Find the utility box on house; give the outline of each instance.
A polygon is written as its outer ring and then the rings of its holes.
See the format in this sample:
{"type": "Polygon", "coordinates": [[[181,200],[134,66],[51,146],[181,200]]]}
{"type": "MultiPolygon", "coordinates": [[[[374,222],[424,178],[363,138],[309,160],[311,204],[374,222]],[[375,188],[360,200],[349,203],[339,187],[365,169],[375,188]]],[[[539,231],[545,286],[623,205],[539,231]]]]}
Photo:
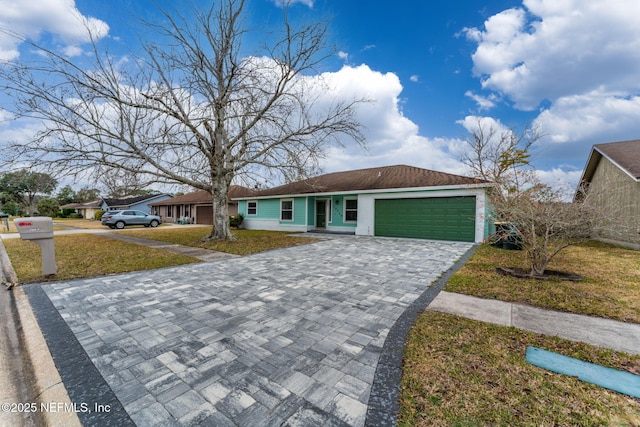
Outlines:
{"type": "Polygon", "coordinates": [[[56,274],[57,270],[55,259],[55,252],[53,235],[53,222],[51,218],[47,217],[27,217],[23,218],[14,219],[14,223],[20,235],[23,240],[31,240],[38,244],[41,248],[42,264],[42,274],[46,276],[56,274]]]}

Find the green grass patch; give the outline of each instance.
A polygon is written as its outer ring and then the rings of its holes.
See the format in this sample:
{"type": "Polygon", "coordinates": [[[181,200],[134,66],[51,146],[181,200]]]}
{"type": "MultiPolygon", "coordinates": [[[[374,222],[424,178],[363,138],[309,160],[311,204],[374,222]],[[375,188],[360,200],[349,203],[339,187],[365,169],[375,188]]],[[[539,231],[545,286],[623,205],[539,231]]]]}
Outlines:
{"type": "Polygon", "coordinates": [[[202,227],[173,227],[165,229],[135,230],[120,232],[128,235],[177,244],[203,248],[238,255],[247,255],[269,250],[307,244],[318,240],[313,238],[294,236],[288,232],[257,230],[232,230],[235,240],[231,241],[213,241],[203,242],[202,240],[210,231],[212,227],[204,226],[202,227]]]}
{"type": "MultiPolygon", "coordinates": [[[[150,248],[126,242],[118,241],[90,234],[54,236],[57,269],[58,271],[53,280],[64,280],[159,268],[198,262],[201,261],[188,256],[170,253],[159,249],[150,248]]],[[[8,239],[3,242],[18,278],[21,283],[31,283],[49,280],[41,275],[41,262],[40,247],[36,243],[19,239],[8,239]]]]}
{"type": "Polygon", "coordinates": [[[507,251],[488,245],[482,245],[465,265],[450,280],[444,290],[481,297],[528,304],[549,309],[596,316],[640,324],[640,252],[595,241],[591,241],[580,245],[569,247],[554,258],[548,268],[554,270],[576,273],[584,277],[583,281],[575,282],[552,280],[522,279],[504,276],[495,272],[495,268],[512,266],[526,268],[526,259],[523,251],[507,251]]]}
{"type": "Polygon", "coordinates": [[[586,426],[636,426],[640,424],[640,399],[636,399],[589,384],[572,377],[552,373],[527,363],[525,359],[526,346],[532,345],[568,356],[614,368],[640,373],[640,356],[620,353],[554,337],[548,337],[511,328],[488,324],[441,313],[423,312],[408,337],[401,387],[401,403],[400,426],[549,426],[557,425],[586,426]]]}

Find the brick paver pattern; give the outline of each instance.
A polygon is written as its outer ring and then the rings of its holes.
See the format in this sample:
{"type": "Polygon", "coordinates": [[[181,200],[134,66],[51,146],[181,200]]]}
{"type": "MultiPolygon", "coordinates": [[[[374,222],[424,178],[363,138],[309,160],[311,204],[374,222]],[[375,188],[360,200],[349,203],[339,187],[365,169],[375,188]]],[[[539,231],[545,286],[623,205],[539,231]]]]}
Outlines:
{"type": "Polygon", "coordinates": [[[388,331],[402,312],[468,249],[471,244],[347,236],[333,236],[317,243],[237,258],[136,273],[54,283],[43,288],[137,426],[181,425],[252,426],[364,425],[368,399],[378,359],[388,331]]]}

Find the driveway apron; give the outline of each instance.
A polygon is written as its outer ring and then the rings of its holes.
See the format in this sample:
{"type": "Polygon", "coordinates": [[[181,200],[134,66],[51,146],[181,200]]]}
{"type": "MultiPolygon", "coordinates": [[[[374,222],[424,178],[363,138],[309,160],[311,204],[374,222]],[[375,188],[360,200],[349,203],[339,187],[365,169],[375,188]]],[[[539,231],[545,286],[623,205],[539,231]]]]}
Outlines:
{"type": "MultiPolygon", "coordinates": [[[[71,331],[64,345],[71,349],[76,338],[79,343],[78,350],[67,350],[63,359],[51,349],[58,368],[66,361],[73,373],[61,376],[74,402],[83,399],[74,392],[73,369],[73,357],[88,359],[117,397],[128,417],[138,426],[206,425],[219,426],[317,425],[364,426],[373,377],[387,334],[404,310],[472,246],[466,243],[346,236],[333,236],[316,243],[243,257],[185,266],[27,287],[28,293],[48,300],[33,307],[41,322],[43,306],[52,305],[71,331]]],[[[50,347],[55,336],[43,328],[50,347]]],[[[84,403],[92,408],[101,401],[84,403]]]]}

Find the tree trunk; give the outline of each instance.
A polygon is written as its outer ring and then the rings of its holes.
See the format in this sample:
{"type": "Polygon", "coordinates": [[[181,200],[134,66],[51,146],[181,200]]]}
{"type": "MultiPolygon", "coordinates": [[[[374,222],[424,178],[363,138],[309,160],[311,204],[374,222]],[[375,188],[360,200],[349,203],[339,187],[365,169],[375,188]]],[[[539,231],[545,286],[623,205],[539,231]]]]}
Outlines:
{"type": "Polygon", "coordinates": [[[231,233],[228,210],[228,191],[229,185],[226,180],[223,178],[214,182],[214,187],[212,193],[212,198],[213,202],[212,206],[213,212],[213,224],[211,234],[206,238],[210,239],[221,240],[232,240],[235,238],[231,233]]]}
{"type": "Polygon", "coordinates": [[[538,247],[530,248],[529,255],[531,266],[531,270],[530,275],[539,277],[543,276],[549,261],[548,257],[543,249],[538,247]]]}

